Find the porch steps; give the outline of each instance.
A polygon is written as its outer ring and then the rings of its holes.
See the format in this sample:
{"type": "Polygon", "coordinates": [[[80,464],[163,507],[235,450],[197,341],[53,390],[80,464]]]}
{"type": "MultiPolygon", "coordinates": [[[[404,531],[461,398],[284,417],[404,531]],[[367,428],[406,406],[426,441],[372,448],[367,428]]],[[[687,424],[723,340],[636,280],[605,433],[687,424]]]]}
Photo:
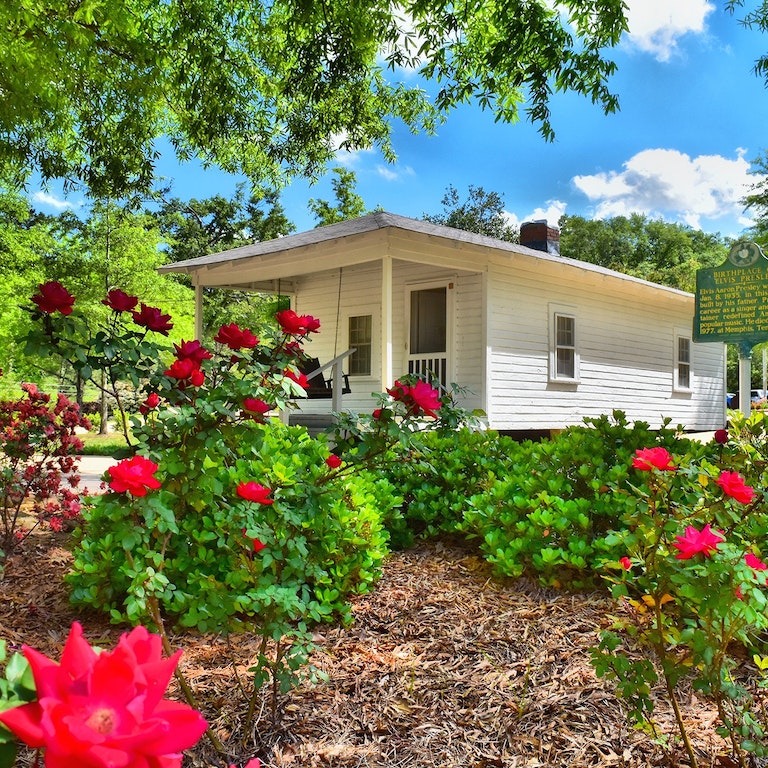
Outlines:
{"type": "Polygon", "coordinates": [[[335,420],[333,414],[317,414],[298,412],[292,412],[289,417],[289,425],[301,425],[306,427],[310,436],[315,437],[322,432],[333,426],[335,420]]]}

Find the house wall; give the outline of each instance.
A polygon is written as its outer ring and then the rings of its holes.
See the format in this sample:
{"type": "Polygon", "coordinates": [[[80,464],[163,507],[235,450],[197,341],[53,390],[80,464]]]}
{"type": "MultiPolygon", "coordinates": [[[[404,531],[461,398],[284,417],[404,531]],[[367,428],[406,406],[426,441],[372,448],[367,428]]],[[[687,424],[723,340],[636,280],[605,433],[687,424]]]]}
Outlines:
{"type": "Polygon", "coordinates": [[[721,428],[725,423],[723,344],[692,344],[692,392],[674,392],[673,379],[676,329],[690,336],[694,309],[694,297],[667,292],[558,263],[547,262],[516,254],[511,258],[492,259],[489,270],[488,395],[490,424],[495,429],[514,430],[561,428],[620,408],[632,420],[648,421],[652,427],[660,426],[664,417],[671,417],[673,426],[681,424],[690,431],[721,428]],[[575,316],[580,375],[578,384],[549,382],[550,317],[553,303],[575,316]]]}
{"type": "MultiPolygon", "coordinates": [[[[376,262],[343,268],[341,276],[341,299],[339,303],[339,269],[300,277],[296,282],[296,293],[292,305],[300,314],[311,314],[321,320],[320,333],[314,335],[305,350],[324,364],[349,348],[348,317],[371,314],[373,325],[373,363],[371,376],[350,376],[350,393],[343,396],[343,409],[358,412],[370,412],[376,405],[372,393],[384,391],[393,382],[381,382],[382,317],[381,304],[381,264],[376,262]],[[337,313],[339,320],[338,335],[336,331],[337,313]]],[[[452,323],[451,346],[452,369],[450,379],[469,391],[458,400],[462,406],[469,409],[484,408],[484,353],[482,315],[477,312],[483,303],[482,275],[478,273],[458,274],[454,271],[395,260],[393,271],[393,370],[395,378],[407,372],[407,288],[437,281],[450,283],[452,323]]],[[[331,408],[331,400],[314,400],[300,403],[302,410],[315,413],[328,413],[331,408]]]]}

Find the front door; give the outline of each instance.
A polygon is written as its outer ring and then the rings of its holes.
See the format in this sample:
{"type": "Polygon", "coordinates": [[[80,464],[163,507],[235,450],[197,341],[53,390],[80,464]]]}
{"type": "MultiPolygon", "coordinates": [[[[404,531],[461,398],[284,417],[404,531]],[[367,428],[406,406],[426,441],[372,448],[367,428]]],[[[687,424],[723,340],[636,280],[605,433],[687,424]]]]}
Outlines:
{"type": "Polygon", "coordinates": [[[449,342],[449,292],[447,284],[408,288],[409,332],[408,355],[408,373],[417,375],[430,381],[435,381],[446,388],[448,382],[449,370],[448,346],[449,342]]]}

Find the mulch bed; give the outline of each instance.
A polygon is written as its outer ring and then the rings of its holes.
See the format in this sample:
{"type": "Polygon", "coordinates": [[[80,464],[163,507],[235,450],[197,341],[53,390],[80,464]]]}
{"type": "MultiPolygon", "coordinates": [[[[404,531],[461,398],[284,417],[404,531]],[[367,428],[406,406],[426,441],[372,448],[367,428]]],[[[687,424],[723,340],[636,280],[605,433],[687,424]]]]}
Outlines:
{"type": "MultiPolygon", "coordinates": [[[[614,605],[602,594],[575,595],[545,590],[526,580],[503,583],[491,578],[487,565],[470,548],[439,541],[389,556],[376,591],[354,600],[354,624],[349,627],[322,627],[317,630],[314,664],[328,676],[326,682],[305,683],[278,699],[278,717],[274,720],[267,690],[259,700],[256,726],[243,742],[242,723],[246,705],[237,680],[246,681],[258,648],[256,637],[243,635],[231,639],[187,634],[172,638],[185,652],[180,666],[196,692],[209,724],[232,751],[226,763],[214,755],[205,739],[184,758],[186,767],[238,765],[257,755],[265,767],[376,767],[507,768],[619,766],[628,768],[687,765],[685,757],[672,738],[666,748],[644,733],[628,727],[611,684],[596,678],[588,659],[600,629],[609,626],[614,605]]],[[[24,642],[57,659],[73,619],[80,620],[90,643],[111,648],[125,627],[111,626],[104,616],[78,614],[68,603],[62,579],[71,560],[65,535],[31,536],[21,553],[10,558],[0,581],[0,636],[17,648],[24,642]]],[[[702,766],[730,765],[727,759],[717,757],[723,746],[714,732],[714,711],[690,693],[684,709],[702,766]]],[[[671,714],[660,699],[656,717],[661,733],[674,734],[671,714]]],[[[19,764],[32,764],[29,754],[19,764]]]]}

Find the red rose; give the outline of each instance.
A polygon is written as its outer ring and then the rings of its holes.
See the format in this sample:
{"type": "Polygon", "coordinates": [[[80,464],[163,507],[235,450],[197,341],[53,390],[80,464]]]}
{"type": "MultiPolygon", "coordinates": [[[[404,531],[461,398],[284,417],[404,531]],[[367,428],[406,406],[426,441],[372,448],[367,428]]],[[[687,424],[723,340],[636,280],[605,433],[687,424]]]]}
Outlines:
{"type": "Polygon", "coordinates": [[[140,626],[122,635],[113,651],[97,651],[83,638],[81,626],[75,621],[64,646],[60,663],[27,646],[23,648],[34,679],[38,700],[17,706],[0,713],[0,719],[16,736],[34,749],[45,749],[45,765],[50,766],[149,766],[170,768],[181,765],[181,752],[194,745],[206,730],[207,725],[201,714],[186,704],[162,698],[178,663],[181,651],[168,658],[162,658],[162,639],[140,626]]]}
{"type": "Polygon", "coordinates": [[[127,492],[134,496],[145,496],[148,489],[160,489],[161,483],[153,476],[158,468],[157,464],[141,456],[136,456],[122,461],[107,470],[112,479],[107,483],[115,492],[127,492]]]}
{"type": "Polygon", "coordinates": [[[108,292],[107,297],[101,302],[116,312],[132,311],[138,303],[138,297],[129,295],[119,289],[115,289],[108,292]]]}
{"type": "Polygon", "coordinates": [[[630,558],[626,556],[625,556],[621,558],[620,558],[619,562],[623,569],[627,570],[631,570],[632,564],[630,558]]]}
{"type": "Polygon", "coordinates": [[[154,409],[158,406],[160,402],[160,396],[156,393],[151,393],[145,400],[139,408],[139,410],[142,415],[146,415],[149,411],[154,409]]]}
{"type": "Polygon", "coordinates": [[[132,316],[135,323],[150,330],[161,334],[167,336],[170,329],[173,328],[173,323],[170,323],[171,316],[165,314],[158,308],[146,306],[143,302],[140,306],[140,311],[133,311],[132,316]]]}
{"type": "Polygon", "coordinates": [[[677,468],[671,464],[672,458],[668,451],[662,447],[649,448],[636,450],[632,464],[633,468],[643,471],[650,471],[651,469],[666,470],[673,470],[677,468]]]}
{"type": "Polygon", "coordinates": [[[295,373],[292,369],[288,368],[284,370],[284,376],[295,382],[305,390],[309,388],[309,382],[306,375],[302,372],[295,373]]]}
{"type": "Polygon", "coordinates": [[[728,441],[729,436],[727,429],[720,429],[715,431],[713,437],[715,442],[721,445],[725,445],[728,441]]]}
{"type": "Polygon", "coordinates": [[[317,332],[320,327],[320,321],[309,314],[300,316],[294,311],[289,309],[281,311],[276,314],[276,318],[284,333],[290,335],[305,335],[311,332],[317,332]]]}
{"type": "Polygon", "coordinates": [[[263,417],[272,409],[272,405],[258,398],[245,398],[242,404],[244,409],[247,413],[247,415],[255,419],[263,421],[263,417]]]}
{"type": "Polygon", "coordinates": [[[699,552],[705,557],[710,557],[712,553],[716,550],[718,544],[725,540],[719,531],[713,531],[708,523],[701,531],[698,530],[692,526],[687,527],[684,535],[676,537],[676,541],[671,545],[680,551],[676,556],[677,559],[690,559],[699,552]]]}
{"type": "Polygon", "coordinates": [[[342,461],[340,457],[334,454],[330,454],[326,459],[325,462],[329,468],[334,469],[338,468],[342,463],[342,461]]]}
{"type": "MultiPolygon", "coordinates": [[[[254,553],[257,554],[261,551],[266,548],[267,545],[263,543],[260,539],[256,538],[251,538],[254,553]]],[[[243,527],[242,532],[243,536],[247,536],[247,529],[243,527]]]]}
{"type": "Polygon", "coordinates": [[[738,502],[746,504],[751,503],[755,496],[755,492],[753,488],[745,485],[743,478],[737,472],[727,471],[723,471],[715,482],[720,486],[724,493],[733,498],[738,502]]]}
{"type": "Polygon", "coordinates": [[[243,348],[254,348],[259,343],[259,339],[248,329],[242,329],[235,323],[221,326],[217,334],[214,338],[214,341],[224,344],[234,351],[243,348]]]}
{"type": "Polygon", "coordinates": [[[36,304],[41,311],[48,314],[52,314],[57,311],[64,315],[71,314],[75,298],[58,281],[50,281],[39,285],[39,293],[32,296],[31,301],[36,304]]]}
{"type": "Polygon", "coordinates": [[[202,346],[200,341],[196,340],[190,341],[185,341],[183,339],[179,345],[174,344],[177,359],[191,359],[199,366],[203,361],[212,357],[211,353],[202,346]]]}
{"type": "Polygon", "coordinates": [[[406,407],[407,413],[412,416],[424,416],[436,417],[436,412],[440,407],[439,392],[431,387],[426,381],[419,380],[413,385],[404,384],[398,380],[387,392],[394,400],[402,402],[406,407]]]}
{"type": "Polygon", "coordinates": [[[251,501],[266,505],[272,504],[275,500],[267,498],[271,493],[271,489],[253,481],[239,483],[236,490],[238,496],[248,501],[251,501]]]}
{"type": "Polygon", "coordinates": [[[199,369],[199,365],[193,360],[189,358],[184,359],[178,359],[174,361],[170,368],[165,371],[163,375],[180,380],[189,380],[193,372],[199,369]]]}

